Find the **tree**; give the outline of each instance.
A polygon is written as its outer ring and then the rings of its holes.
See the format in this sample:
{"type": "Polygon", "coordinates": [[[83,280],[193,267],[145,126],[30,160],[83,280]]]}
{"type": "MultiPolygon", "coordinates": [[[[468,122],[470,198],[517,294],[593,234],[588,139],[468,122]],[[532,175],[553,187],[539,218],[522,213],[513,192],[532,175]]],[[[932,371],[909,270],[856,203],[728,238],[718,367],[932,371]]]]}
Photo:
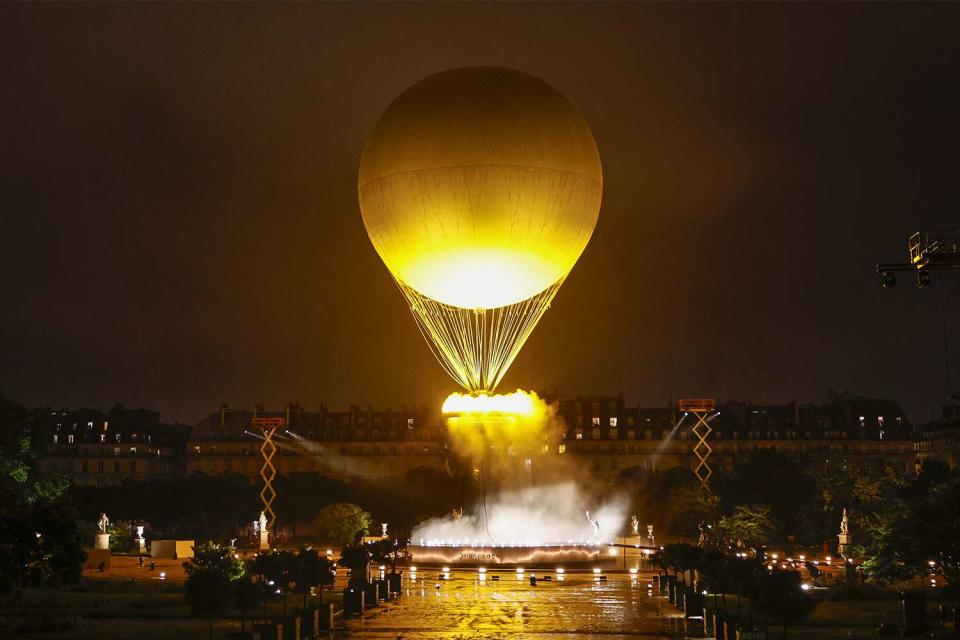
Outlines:
{"type": "Polygon", "coordinates": [[[209,636],[213,640],[213,618],[224,614],[234,601],[235,592],[233,583],[244,576],[244,565],[229,549],[210,543],[201,543],[194,547],[194,557],[183,564],[187,577],[185,588],[185,598],[189,605],[193,615],[203,615],[208,618],[209,636]]]}
{"type": "Polygon", "coordinates": [[[719,550],[709,548],[703,550],[699,572],[705,588],[714,595],[714,608],[717,609],[717,601],[719,597],[724,611],[726,610],[726,593],[732,590],[731,569],[731,558],[719,550]]]}
{"type": "Polygon", "coordinates": [[[675,535],[685,537],[689,539],[696,539],[699,533],[698,528],[701,523],[710,523],[715,521],[719,515],[720,499],[699,485],[689,484],[675,487],[669,494],[667,514],[670,522],[670,529],[675,535]]]}
{"type": "Polygon", "coordinates": [[[813,609],[815,602],[801,589],[801,577],[799,572],[775,569],[769,572],[759,571],[755,575],[757,585],[754,605],[764,618],[764,625],[768,626],[769,618],[773,617],[783,625],[783,638],[786,638],[789,625],[794,624],[805,618],[813,609]]]}
{"type": "Polygon", "coordinates": [[[900,508],[875,525],[873,531],[873,543],[865,547],[867,555],[864,565],[874,578],[884,581],[937,572],[945,578],[953,591],[960,587],[960,515],[960,479],[950,476],[944,481],[934,481],[921,475],[914,484],[905,488],[900,508]]]}
{"type": "Polygon", "coordinates": [[[0,395],[0,592],[7,592],[28,582],[37,585],[45,583],[71,583],[79,580],[85,556],[77,523],[79,518],[66,492],[69,482],[65,475],[54,473],[40,475],[35,471],[33,441],[29,434],[34,419],[24,407],[0,395]]]}
{"type": "Polygon", "coordinates": [[[775,526],[770,516],[770,508],[763,506],[755,506],[741,505],[734,508],[733,513],[720,519],[718,525],[721,532],[726,538],[736,545],[741,544],[755,550],[769,543],[775,532],[775,526]]]}
{"type": "Polygon", "coordinates": [[[730,559],[727,569],[729,584],[737,598],[737,617],[741,619],[742,609],[742,599],[746,598],[749,604],[749,617],[752,624],[753,614],[753,604],[757,596],[757,575],[765,571],[764,565],[759,560],[735,557],[730,559]]]}
{"type": "Polygon", "coordinates": [[[392,538],[375,541],[366,545],[372,560],[380,564],[391,563],[391,573],[396,573],[396,567],[399,559],[408,559],[409,555],[406,550],[408,543],[408,539],[392,538]]]}
{"type": "Polygon", "coordinates": [[[675,579],[677,576],[677,572],[681,572],[683,582],[686,583],[686,572],[699,568],[702,556],[702,550],[698,547],[689,544],[681,543],[672,543],[665,546],[657,561],[665,568],[673,569],[675,579]]]}
{"type": "Polygon", "coordinates": [[[782,526],[782,530],[815,545],[822,542],[822,529],[826,519],[817,502],[818,494],[817,485],[794,458],[781,452],[762,450],[753,453],[737,465],[732,477],[725,481],[711,481],[711,486],[725,505],[750,505],[767,508],[771,520],[782,526]],[[811,518],[811,513],[818,517],[811,518]]]}
{"type": "Polygon", "coordinates": [[[904,485],[903,479],[891,468],[876,463],[852,461],[831,456],[808,470],[818,489],[820,513],[823,518],[821,525],[821,540],[835,540],[835,534],[843,509],[847,507],[861,543],[869,546],[872,541],[869,537],[870,525],[867,521],[871,515],[890,511],[891,506],[895,504],[904,485]]]}
{"type": "Polygon", "coordinates": [[[234,604],[241,614],[241,633],[245,633],[245,622],[247,612],[252,610],[263,602],[266,595],[262,584],[254,581],[250,575],[245,573],[244,576],[234,582],[234,604]]]}
{"type": "Polygon", "coordinates": [[[339,546],[350,544],[355,538],[358,532],[367,532],[372,520],[370,514],[355,504],[347,503],[335,503],[323,508],[319,511],[313,521],[313,528],[318,538],[327,543],[339,546]]]}
{"type": "Polygon", "coordinates": [[[340,564],[351,570],[349,584],[354,587],[362,587],[366,585],[367,579],[366,573],[370,560],[370,555],[367,545],[360,544],[346,545],[341,551],[340,564]]]}
{"type": "MultiPolygon", "coordinates": [[[[287,597],[297,569],[295,555],[289,551],[273,551],[268,553],[259,553],[251,562],[248,569],[258,580],[268,595],[281,595],[283,600],[283,614],[286,618],[287,604],[287,597]]],[[[264,622],[266,617],[266,612],[264,608],[264,622]]]]}
{"type": "Polygon", "coordinates": [[[298,473],[278,475],[274,482],[277,493],[274,510],[283,517],[285,523],[289,524],[294,537],[298,535],[297,523],[307,523],[315,518],[320,509],[335,501],[344,501],[348,499],[348,487],[343,481],[322,476],[315,473],[298,473]]]}
{"type": "Polygon", "coordinates": [[[319,587],[321,604],[323,600],[323,587],[332,585],[334,581],[333,565],[326,556],[321,556],[317,550],[308,547],[304,547],[299,550],[294,562],[294,580],[296,591],[303,594],[303,607],[307,608],[307,598],[312,588],[319,587]]]}

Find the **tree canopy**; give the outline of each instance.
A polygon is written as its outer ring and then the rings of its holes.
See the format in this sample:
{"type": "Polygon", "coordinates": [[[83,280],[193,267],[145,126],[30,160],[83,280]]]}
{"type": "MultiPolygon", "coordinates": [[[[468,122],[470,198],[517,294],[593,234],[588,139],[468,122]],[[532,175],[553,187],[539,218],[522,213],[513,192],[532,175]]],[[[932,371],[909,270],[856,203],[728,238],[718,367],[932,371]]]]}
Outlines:
{"type": "Polygon", "coordinates": [[[77,582],[85,557],[78,525],[78,515],[66,493],[68,480],[58,473],[40,475],[35,468],[30,429],[33,417],[24,407],[0,396],[0,592],[5,592],[25,584],[64,583],[77,582]]]}

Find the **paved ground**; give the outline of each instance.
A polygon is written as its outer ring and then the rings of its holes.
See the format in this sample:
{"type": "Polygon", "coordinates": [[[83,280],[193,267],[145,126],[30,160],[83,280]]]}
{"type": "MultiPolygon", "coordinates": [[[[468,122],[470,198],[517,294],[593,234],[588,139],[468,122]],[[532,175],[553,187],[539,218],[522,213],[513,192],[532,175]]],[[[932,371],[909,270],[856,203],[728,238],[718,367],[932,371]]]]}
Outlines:
{"type": "Polygon", "coordinates": [[[405,579],[405,593],[396,606],[383,607],[374,615],[346,623],[346,637],[377,639],[381,638],[421,640],[429,639],[490,638],[564,638],[601,637],[607,639],[647,637],[652,638],[698,637],[699,621],[691,621],[689,631],[683,618],[663,600],[648,593],[646,575],[633,580],[627,575],[610,575],[607,582],[595,581],[591,574],[567,574],[562,582],[539,582],[537,587],[530,586],[526,576],[522,581],[509,573],[502,574],[501,580],[480,582],[475,572],[452,573],[448,581],[437,581],[435,571],[428,575],[419,575],[415,584],[405,579]]]}

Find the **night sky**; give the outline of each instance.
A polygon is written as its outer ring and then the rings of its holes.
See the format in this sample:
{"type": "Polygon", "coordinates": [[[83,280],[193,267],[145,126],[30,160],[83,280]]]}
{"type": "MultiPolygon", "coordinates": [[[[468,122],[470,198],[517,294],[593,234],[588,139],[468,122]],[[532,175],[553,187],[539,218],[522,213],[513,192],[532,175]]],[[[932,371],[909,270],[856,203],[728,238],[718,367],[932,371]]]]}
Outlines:
{"type": "Polygon", "coordinates": [[[308,408],[372,403],[379,407],[436,402],[456,388],[433,359],[362,226],[356,194],[357,165],[367,135],[385,106],[408,85],[442,69],[477,64],[514,67],[545,79],[569,98],[591,124],[604,165],[604,199],[593,239],[500,389],[529,388],[565,395],[624,392],[627,401],[655,405],[691,395],[767,402],[820,401],[828,388],[898,399],[917,422],[937,414],[945,395],[941,296],[952,343],[954,389],[960,385],[960,272],[919,291],[905,275],[894,289],[882,290],[874,264],[903,259],[910,232],[959,224],[960,4],[555,5],[551,4],[134,4],[5,4],[0,7],[0,289],[0,392],[30,405],[155,407],[168,419],[193,422],[222,403],[275,406],[295,399],[308,408]]]}

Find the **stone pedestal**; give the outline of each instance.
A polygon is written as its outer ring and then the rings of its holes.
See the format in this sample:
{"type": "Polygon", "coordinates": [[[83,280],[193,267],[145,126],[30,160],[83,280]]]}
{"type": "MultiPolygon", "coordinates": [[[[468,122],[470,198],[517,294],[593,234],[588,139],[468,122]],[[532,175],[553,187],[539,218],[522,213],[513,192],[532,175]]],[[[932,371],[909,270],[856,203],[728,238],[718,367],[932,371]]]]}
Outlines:
{"type": "Polygon", "coordinates": [[[138,548],[138,553],[142,555],[146,553],[146,543],[145,538],[137,538],[138,548]]]}
{"type": "Polygon", "coordinates": [[[838,550],[841,556],[845,558],[849,557],[850,552],[853,544],[853,534],[838,534],[838,550]]]}
{"type": "Polygon", "coordinates": [[[261,530],[259,533],[259,550],[269,550],[270,547],[268,537],[268,530],[261,530]]]}
{"type": "Polygon", "coordinates": [[[95,549],[109,549],[110,533],[97,533],[95,541],[95,549]]]}

